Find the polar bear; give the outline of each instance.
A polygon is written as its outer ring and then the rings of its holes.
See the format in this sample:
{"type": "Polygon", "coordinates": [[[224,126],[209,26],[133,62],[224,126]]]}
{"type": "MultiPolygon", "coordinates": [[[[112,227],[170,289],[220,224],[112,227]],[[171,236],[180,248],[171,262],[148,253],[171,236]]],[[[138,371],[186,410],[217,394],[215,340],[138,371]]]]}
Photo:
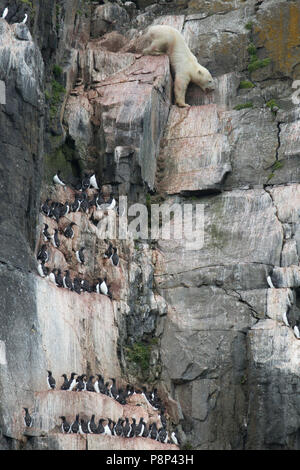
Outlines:
{"type": "Polygon", "coordinates": [[[204,67],[199,64],[197,60],[188,47],[182,35],[173,27],[165,25],[154,25],[149,27],[144,36],[144,40],[151,41],[151,45],[143,50],[143,55],[158,55],[167,54],[169,57],[171,68],[175,76],[174,89],[176,104],[180,107],[190,107],[185,102],[185,96],[187,87],[190,81],[201,87],[205,93],[214,90],[214,81],[209,71],[204,67]]]}

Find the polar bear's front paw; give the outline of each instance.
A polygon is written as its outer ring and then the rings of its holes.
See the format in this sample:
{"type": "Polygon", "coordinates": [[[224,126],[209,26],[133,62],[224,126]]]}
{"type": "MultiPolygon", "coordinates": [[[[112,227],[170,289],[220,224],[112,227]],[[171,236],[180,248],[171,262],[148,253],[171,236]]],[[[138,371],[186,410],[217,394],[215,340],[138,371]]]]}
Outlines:
{"type": "Polygon", "coordinates": [[[190,106],[189,104],[182,102],[178,102],[176,103],[178,107],[187,108],[191,107],[190,106]]]}

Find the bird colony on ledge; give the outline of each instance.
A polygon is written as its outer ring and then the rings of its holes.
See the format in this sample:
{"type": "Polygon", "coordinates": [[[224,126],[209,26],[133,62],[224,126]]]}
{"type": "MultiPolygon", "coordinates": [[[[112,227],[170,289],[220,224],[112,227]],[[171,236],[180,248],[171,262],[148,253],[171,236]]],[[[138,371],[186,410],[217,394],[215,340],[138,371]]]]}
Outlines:
{"type": "MultiPolygon", "coordinates": [[[[51,244],[54,249],[60,249],[63,237],[70,239],[74,239],[74,227],[76,223],[68,219],[68,215],[72,213],[81,212],[87,215],[94,223],[93,214],[93,210],[99,211],[103,214],[107,214],[110,211],[117,211],[116,199],[107,192],[107,187],[102,187],[105,191],[100,190],[97,182],[95,173],[88,175],[86,174],[81,182],[74,187],[75,192],[74,201],[64,203],[52,201],[48,197],[42,205],[41,211],[44,216],[55,221],[57,225],[52,233],[49,230],[49,224],[45,222],[42,232],[42,239],[44,243],[39,249],[37,255],[38,264],[37,269],[40,276],[51,281],[58,287],[68,289],[75,292],[80,295],[83,292],[96,293],[105,295],[112,299],[112,294],[107,284],[107,280],[106,276],[100,277],[94,280],[90,281],[77,276],[71,279],[70,270],[66,269],[62,274],[61,268],[55,268],[51,269],[47,265],[50,261],[50,250],[51,244]],[[93,189],[92,196],[90,200],[87,191],[93,189]],[[60,221],[64,222],[59,226],[60,221]]],[[[114,267],[118,267],[119,263],[118,249],[109,242],[107,249],[103,255],[103,258],[109,259],[114,267]]],[[[75,250],[76,261],[80,265],[86,264],[86,248],[82,246],[75,250]]],[[[54,185],[66,186],[58,171],[53,178],[54,185]]]]}
{"type": "MultiPolygon", "coordinates": [[[[159,418],[161,425],[158,429],[156,421],[149,424],[145,422],[143,416],[137,424],[135,416],[120,418],[116,422],[109,418],[105,418],[101,417],[96,425],[94,413],[89,421],[79,418],[79,414],[76,414],[75,420],[70,424],[65,416],[59,416],[62,421],[61,426],[61,432],[69,434],[101,434],[111,436],[131,438],[136,437],[150,438],[159,442],[180,445],[177,428],[171,432],[169,440],[169,433],[167,429],[167,419],[165,415],[165,409],[159,396],[156,388],[149,392],[144,386],[140,390],[129,384],[128,383],[125,390],[117,387],[115,378],[110,378],[113,384],[105,383],[102,374],[96,374],[97,378],[94,382],[95,376],[91,375],[87,381],[87,374],[79,375],[72,371],[69,380],[66,374],[62,374],[63,380],[60,390],[79,392],[93,392],[105,395],[117,401],[122,405],[126,405],[128,398],[133,395],[140,394],[145,400],[155,411],[159,411],[159,418]]],[[[24,423],[27,428],[33,427],[34,420],[30,414],[28,408],[25,408],[24,423]]],[[[56,390],[56,381],[52,374],[52,371],[48,370],[47,383],[49,390],[56,390]]]]}

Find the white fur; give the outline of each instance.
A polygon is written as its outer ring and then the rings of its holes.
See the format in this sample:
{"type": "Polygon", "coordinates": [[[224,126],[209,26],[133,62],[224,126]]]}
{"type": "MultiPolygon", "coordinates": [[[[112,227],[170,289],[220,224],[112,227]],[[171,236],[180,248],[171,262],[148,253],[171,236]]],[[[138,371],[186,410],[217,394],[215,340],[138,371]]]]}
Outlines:
{"type": "Polygon", "coordinates": [[[181,107],[189,107],[185,102],[185,95],[188,84],[192,82],[201,87],[205,92],[214,90],[214,81],[209,71],[204,67],[199,64],[196,58],[192,53],[186,43],[182,35],[176,29],[166,25],[152,25],[148,29],[144,39],[152,41],[150,46],[143,50],[143,54],[157,55],[168,54],[171,67],[175,75],[174,92],[177,105],[181,107]]]}

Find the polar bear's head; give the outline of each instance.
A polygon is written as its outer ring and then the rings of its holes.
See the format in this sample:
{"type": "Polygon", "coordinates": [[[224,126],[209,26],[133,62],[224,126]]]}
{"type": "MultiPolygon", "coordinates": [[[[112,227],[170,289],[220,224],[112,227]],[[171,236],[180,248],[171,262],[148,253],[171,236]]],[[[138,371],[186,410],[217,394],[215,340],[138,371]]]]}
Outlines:
{"type": "Polygon", "coordinates": [[[192,76],[192,81],[196,84],[201,87],[202,90],[206,93],[214,90],[215,86],[214,81],[209,71],[204,67],[199,64],[198,64],[197,68],[194,72],[192,76]]]}

